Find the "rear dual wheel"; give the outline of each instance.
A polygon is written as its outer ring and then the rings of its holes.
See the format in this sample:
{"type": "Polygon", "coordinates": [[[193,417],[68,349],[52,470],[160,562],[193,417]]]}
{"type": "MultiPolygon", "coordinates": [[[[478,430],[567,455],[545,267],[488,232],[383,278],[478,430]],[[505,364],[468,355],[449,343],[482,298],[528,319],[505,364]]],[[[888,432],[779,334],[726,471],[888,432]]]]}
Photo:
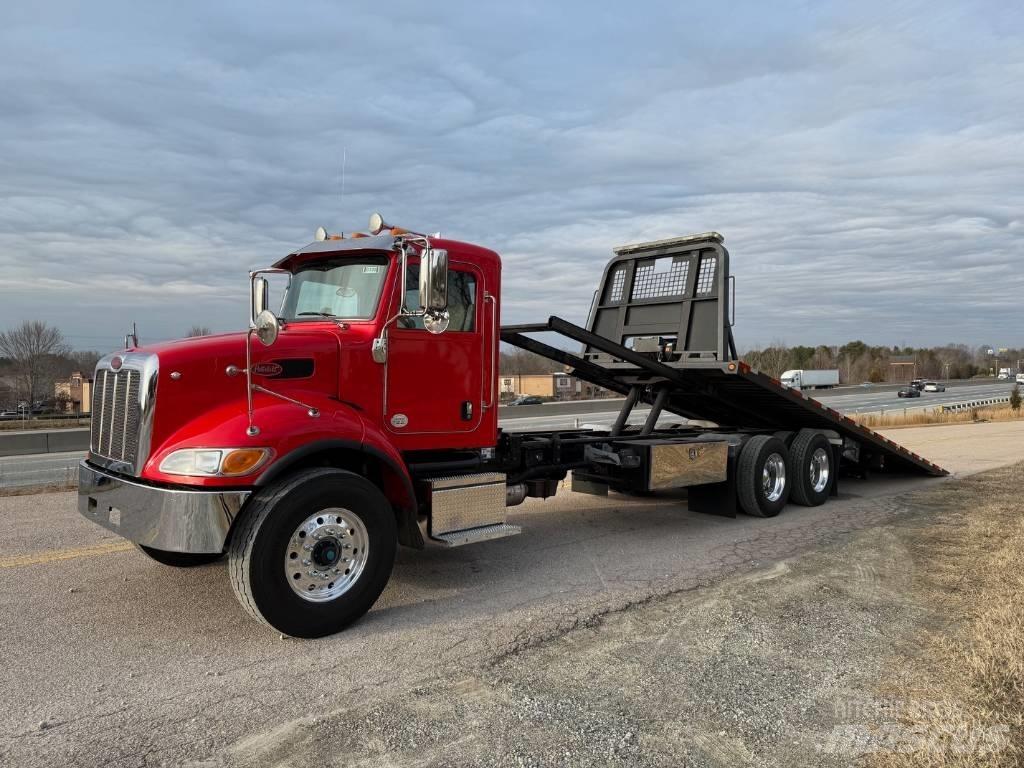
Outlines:
{"type": "Polygon", "coordinates": [[[831,491],[835,472],[832,447],[827,438],[819,432],[811,430],[801,430],[791,444],[790,453],[795,475],[790,499],[798,504],[806,506],[817,506],[826,502],[831,491]]]}
{"type": "Polygon", "coordinates": [[[750,438],[741,450],[737,471],[737,492],[741,508],[748,514],[765,517],[778,515],[790,500],[803,506],[819,506],[827,500],[835,479],[834,457],[831,445],[825,435],[813,430],[800,430],[793,439],[789,447],[779,436],[759,435],[750,438]]]}
{"type": "Polygon", "coordinates": [[[791,490],[790,486],[789,453],[784,442],[776,436],[756,435],[748,440],[741,449],[737,471],[737,493],[741,508],[748,514],[763,517],[771,517],[780,513],[787,503],[791,490]]]}

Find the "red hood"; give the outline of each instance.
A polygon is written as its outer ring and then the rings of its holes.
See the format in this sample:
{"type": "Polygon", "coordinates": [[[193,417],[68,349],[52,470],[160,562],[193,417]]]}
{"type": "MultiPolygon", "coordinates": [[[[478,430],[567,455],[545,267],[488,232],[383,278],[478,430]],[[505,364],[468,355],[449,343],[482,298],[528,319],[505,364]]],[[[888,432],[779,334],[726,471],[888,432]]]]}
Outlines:
{"type": "MultiPolygon", "coordinates": [[[[197,416],[213,412],[231,402],[241,415],[245,413],[246,391],[245,333],[231,333],[212,336],[197,337],[147,346],[137,351],[158,355],[159,368],[151,455],[155,454],[161,445],[197,416]],[[238,371],[232,375],[227,374],[232,366],[238,371]]],[[[266,347],[253,337],[251,344],[254,382],[293,398],[303,400],[305,395],[335,398],[338,392],[340,340],[336,334],[318,324],[305,328],[293,323],[272,347],[266,347]]]]}

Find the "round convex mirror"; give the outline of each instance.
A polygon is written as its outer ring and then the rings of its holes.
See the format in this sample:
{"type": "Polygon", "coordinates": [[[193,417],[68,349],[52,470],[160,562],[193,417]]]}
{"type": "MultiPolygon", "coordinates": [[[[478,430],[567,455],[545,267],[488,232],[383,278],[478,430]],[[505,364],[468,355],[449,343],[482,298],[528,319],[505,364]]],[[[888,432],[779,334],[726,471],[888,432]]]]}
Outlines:
{"type": "Polygon", "coordinates": [[[270,346],[276,341],[279,331],[279,324],[278,320],[272,311],[268,309],[260,312],[256,318],[255,327],[255,332],[260,342],[265,346],[270,346]]]}
{"type": "Polygon", "coordinates": [[[439,334],[443,333],[448,329],[450,322],[449,311],[435,312],[428,312],[423,316],[424,328],[433,334],[439,334]]]}

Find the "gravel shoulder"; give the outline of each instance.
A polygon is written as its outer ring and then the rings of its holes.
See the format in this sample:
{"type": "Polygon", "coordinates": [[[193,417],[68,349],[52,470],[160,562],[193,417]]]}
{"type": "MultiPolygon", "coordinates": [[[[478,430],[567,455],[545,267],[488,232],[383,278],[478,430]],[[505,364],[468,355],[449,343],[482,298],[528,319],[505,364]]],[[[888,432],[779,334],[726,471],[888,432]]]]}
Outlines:
{"type": "MultiPolygon", "coordinates": [[[[425,765],[848,766],[892,746],[894,732],[907,744],[907,723],[892,702],[897,690],[905,706],[906,689],[892,685],[930,662],[919,654],[926,636],[954,635],[964,617],[948,615],[921,584],[933,566],[938,530],[950,531],[970,510],[965,500],[985,493],[1016,500],[1024,488],[1024,464],[890,499],[884,504],[886,521],[819,550],[701,588],[697,585],[595,617],[553,639],[497,656],[466,675],[446,676],[410,688],[347,698],[332,713],[293,722],[275,731],[239,742],[205,765],[425,765]]],[[[1004,726],[996,720],[983,725],[983,737],[999,736],[1004,726]]],[[[1018,502],[1005,516],[1019,520],[1024,506],[1018,502]]],[[[748,557],[740,543],[736,555],[748,557]]]]}

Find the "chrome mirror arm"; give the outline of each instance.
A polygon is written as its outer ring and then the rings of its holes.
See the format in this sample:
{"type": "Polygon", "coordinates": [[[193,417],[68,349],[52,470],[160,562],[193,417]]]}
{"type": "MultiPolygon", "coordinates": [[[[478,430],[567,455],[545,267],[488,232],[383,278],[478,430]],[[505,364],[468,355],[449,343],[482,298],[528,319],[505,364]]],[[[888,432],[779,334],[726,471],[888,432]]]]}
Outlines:
{"type": "Polygon", "coordinates": [[[387,356],[387,331],[391,324],[402,317],[422,317],[426,314],[426,310],[421,310],[414,312],[408,310],[405,305],[405,289],[407,277],[407,269],[408,253],[405,246],[405,242],[414,242],[422,244],[429,249],[430,242],[428,237],[411,233],[402,236],[398,245],[401,263],[399,293],[400,303],[398,312],[384,322],[378,335],[372,342],[371,353],[375,362],[382,364],[386,362],[387,356]]]}

